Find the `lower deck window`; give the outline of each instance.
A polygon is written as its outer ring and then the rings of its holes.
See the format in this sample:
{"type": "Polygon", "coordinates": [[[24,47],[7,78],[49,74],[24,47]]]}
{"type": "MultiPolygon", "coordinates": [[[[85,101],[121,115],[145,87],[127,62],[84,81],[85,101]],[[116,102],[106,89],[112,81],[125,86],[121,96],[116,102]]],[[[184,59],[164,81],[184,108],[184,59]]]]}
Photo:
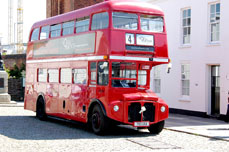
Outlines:
{"type": "Polygon", "coordinates": [[[59,70],[57,69],[49,69],[48,72],[48,82],[54,83],[58,83],[59,81],[59,70]]]}
{"type": "Polygon", "coordinates": [[[60,78],[61,82],[62,83],[72,83],[72,70],[69,68],[64,68],[62,69],[61,70],[61,80],[60,78]]]}
{"type": "Polygon", "coordinates": [[[86,84],[86,80],[87,76],[86,73],[87,75],[86,69],[73,69],[73,80],[75,84],[86,84]]]}
{"type": "Polygon", "coordinates": [[[98,76],[97,84],[100,85],[107,85],[109,81],[109,74],[108,76],[109,72],[109,67],[108,62],[98,62],[98,74],[97,78],[98,76]]]}
{"type": "Polygon", "coordinates": [[[43,69],[42,68],[38,69],[38,82],[47,82],[47,69],[43,69]]]}
{"type": "Polygon", "coordinates": [[[143,70],[139,70],[138,73],[138,85],[141,86],[145,86],[147,82],[147,71],[143,70]]]}

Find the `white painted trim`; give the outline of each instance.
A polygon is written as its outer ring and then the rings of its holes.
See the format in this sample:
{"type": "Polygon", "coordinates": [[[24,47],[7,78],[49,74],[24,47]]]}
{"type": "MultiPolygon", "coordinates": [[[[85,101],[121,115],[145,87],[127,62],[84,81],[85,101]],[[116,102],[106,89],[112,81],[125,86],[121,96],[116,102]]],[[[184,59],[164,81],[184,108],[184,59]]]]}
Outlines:
{"type": "MultiPolygon", "coordinates": [[[[104,59],[104,56],[93,56],[89,57],[82,57],[66,58],[62,58],[50,59],[46,59],[30,60],[26,61],[26,63],[39,63],[56,62],[73,61],[91,60],[100,60],[104,59]]],[[[127,60],[144,61],[150,61],[149,58],[136,57],[132,57],[118,56],[110,56],[110,59],[123,60],[127,60]]],[[[160,58],[153,58],[153,61],[156,62],[166,62],[170,61],[168,59],[160,58]]]]}
{"type": "Polygon", "coordinates": [[[153,61],[156,62],[169,62],[169,59],[159,58],[153,58],[153,61]]]}
{"type": "Polygon", "coordinates": [[[123,60],[130,60],[143,61],[149,61],[149,58],[144,58],[136,57],[132,57],[118,56],[110,56],[110,59],[123,60]]]}
{"type": "MultiPolygon", "coordinates": [[[[129,60],[144,61],[150,61],[149,58],[136,57],[132,57],[118,56],[110,56],[110,59],[123,60],[129,60]]],[[[168,62],[169,60],[168,59],[160,58],[153,58],[153,61],[156,62],[168,62]]]]}
{"type": "Polygon", "coordinates": [[[92,56],[90,57],[82,57],[68,58],[63,58],[51,59],[47,59],[33,60],[29,60],[25,62],[27,63],[38,63],[53,62],[58,62],[71,61],[75,61],[90,60],[99,60],[103,59],[103,56],[92,56]]]}

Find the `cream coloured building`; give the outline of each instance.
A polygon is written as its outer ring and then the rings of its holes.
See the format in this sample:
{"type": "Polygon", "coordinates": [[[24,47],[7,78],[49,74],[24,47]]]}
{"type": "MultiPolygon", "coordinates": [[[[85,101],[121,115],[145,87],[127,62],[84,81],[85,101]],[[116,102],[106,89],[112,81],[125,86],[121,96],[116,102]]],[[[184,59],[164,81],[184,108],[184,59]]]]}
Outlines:
{"type": "Polygon", "coordinates": [[[158,66],[152,70],[152,79],[151,86],[154,91],[168,103],[172,111],[202,115],[222,116],[226,114],[229,94],[229,29],[229,0],[149,0],[147,1],[159,6],[164,11],[168,37],[169,53],[172,63],[172,69],[170,73],[166,73],[166,65],[158,66]]]}

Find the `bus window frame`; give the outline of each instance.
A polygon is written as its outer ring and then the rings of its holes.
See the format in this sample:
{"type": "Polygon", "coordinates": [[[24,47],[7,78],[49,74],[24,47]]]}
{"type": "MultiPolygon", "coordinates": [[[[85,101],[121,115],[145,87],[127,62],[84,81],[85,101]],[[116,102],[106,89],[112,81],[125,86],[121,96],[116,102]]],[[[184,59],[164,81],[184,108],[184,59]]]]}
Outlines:
{"type": "Polygon", "coordinates": [[[110,10],[110,14],[111,18],[110,16],[111,20],[110,18],[111,24],[112,25],[110,25],[113,30],[130,31],[140,31],[140,24],[139,26],[140,22],[140,15],[139,17],[140,13],[134,12],[130,12],[123,10],[112,10],[111,12],[110,10]],[[127,29],[119,28],[115,28],[113,22],[113,12],[124,13],[132,14],[136,14],[137,16],[137,29],[127,29]]]}
{"type": "Polygon", "coordinates": [[[93,31],[102,30],[109,29],[110,27],[111,22],[109,21],[111,20],[110,15],[110,11],[106,10],[101,11],[92,13],[91,12],[90,19],[89,31],[93,31]],[[108,17],[108,24],[106,28],[98,29],[92,29],[92,26],[93,16],[97,14],[101,14],[102,13],[107,13],[108,17]]]}
{"type": "Polygon", "coordinates": [[[113,60],[109,62],[110,66],[110,74],[109,72],[110,76],[108,77],[110,77],[109,82],[110,80],[109,84],[111,88],[120,89],[138,89],[138,77],[139,63],[135,61],[129,61],[117,60],[113,60]],[[116,77],[112,77],[112,63],[114,62],[118,62],[122,63],[120,62],[129,63],[131,62],[136,64],[136,78],[126,78],[116,77]],[[135,80],[136,82],[136,86],[134,87],[116,87],[112,86],[112,80],[135,80]]]}
{"type": "Polygon", "coordinates": [[[47,71],[47,75],[48,79],[47,77],[47,83],[56,84],[58,83],[59,85],[60,81],[60,69],[58,68],[48,68],[47,71]],[[57,82],[52,82],[48,81],[50,80],[49,70],[57,70],[58,72],[58,78],[57,82]]]}
{"type": "MultiPolygon", "coordinates": [[[[65,21],[60,24],[62,24],[61,28],[62,26],[61,31],[61,35],[62,37],[74,35],[76,32],[76,19],[72,19],[74,20],[65,21]],[[73,29],[73,33],[69,34],[63,35],[64,27],[63,29],[64,25],[63,27],[64,23],[71,22],[73,21],[74,22],[73,29]]],[[[69,27],[68,26],[68,28],[69,28],[69,27]]]]}
{"type": "Polygon", "coordinates": [[[147,14],[145,13],[140,13],[139,16],[139,27],[142,32],[151,33],[157,33],[158,34],[165,33],[165,19],[163,15],[149,14],[151,13],[147,14]],[[153,17],[161,17],[163,20],[163,31],[161,32],[152,31],[148,31],[142,30],[141,15],[145,15],[153,17]]]}
{"type": "Polygon", "coordinates": [[[40,39],[40,32],[41,28],[39,27],[37,27],[33,29],[30,35],[30,37],[29,42],[33,42],[41,40],[40,39]],[[32,40],[33,33],[36,29],[40,30],[38,32],[38,39],[36,40],[32,40]]]}
{"type": "Polygon", "coordinates": [[[50,38],[50,35],[51,31],[50,33],[51,26],[50,25],[44,25],[40,27],[38,28],[40,28],[39,37],[39,41],[45,40],[50,38]],[[40,39],[41,37],[41,32],[43,27],[46,27],[49,26],[49,28],[48,37],[44,39],[40,39]]]}
{"type": "Polygon", "coordinates": [[[91,31],[91,16],[92,18],[91,14],[86,16],[76,18],[74,21],[75,21],[75,26],[74,24],[75,30],[75,34],[79,34],[89,32],[91,31]],[[77,23],[78,22],[83,21],[87,21],[85,20],[89,20],[88,29],[87,31],[83,31],[77,32],[77,25],[76,27],[77,23]]]}
{"type": "Polygon", "coordinates": [[[90,61],[89,64],[88,77],[89,77],[88,80],[89,80],[88,83],[90,85],[95,85],[96,87],[97,83],[97,63],[99,61],[90,61]],[[95,62],[93,63],[95,63],[96,67],[94,70],[91,70],[91,63],[95,62]],[[90,79],[92,78],[92,77],[91,73],[94,72],[95,72],[96,78],[95,80],[90,79]],[[94,82],[96,83],[91,83],[94,82]]]}

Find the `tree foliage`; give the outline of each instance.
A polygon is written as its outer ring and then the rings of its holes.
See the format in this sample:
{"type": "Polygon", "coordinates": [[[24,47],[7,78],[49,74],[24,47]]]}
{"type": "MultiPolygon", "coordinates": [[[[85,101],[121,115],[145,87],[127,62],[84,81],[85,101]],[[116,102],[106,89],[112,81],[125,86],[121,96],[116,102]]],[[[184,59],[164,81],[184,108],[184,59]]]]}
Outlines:
{"type": "Polygon", "coordinates": [[[24,63],[23,62],[20,68],[15,64],[14,65],[13,69],[6,69],[7,74],[8,72],[9,77],[15,78],[18,79],[22,77],[22,72],[25,71],[26,68],[24,63]]]}

